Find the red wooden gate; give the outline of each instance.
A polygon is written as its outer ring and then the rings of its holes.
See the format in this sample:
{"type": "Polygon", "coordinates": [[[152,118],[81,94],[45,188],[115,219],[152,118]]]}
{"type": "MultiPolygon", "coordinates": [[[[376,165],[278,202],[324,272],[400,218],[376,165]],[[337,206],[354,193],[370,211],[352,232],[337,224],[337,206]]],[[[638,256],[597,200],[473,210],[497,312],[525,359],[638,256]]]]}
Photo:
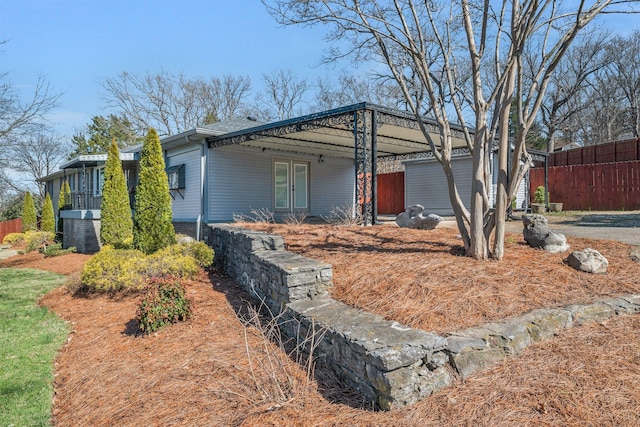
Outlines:
{"type": "Polygon", "coordinates": [[[389,214],[396,215],[405,211],[404,200],[404,172],[397,172],[395,173],[381,174],[377,176],[377,208],[379,214],[389,214]]]}

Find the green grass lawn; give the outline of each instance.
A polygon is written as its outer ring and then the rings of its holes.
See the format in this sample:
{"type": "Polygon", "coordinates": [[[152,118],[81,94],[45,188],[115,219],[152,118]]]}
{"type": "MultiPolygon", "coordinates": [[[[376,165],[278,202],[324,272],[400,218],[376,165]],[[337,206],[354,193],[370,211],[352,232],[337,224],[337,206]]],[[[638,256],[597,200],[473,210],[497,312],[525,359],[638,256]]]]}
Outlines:
{"type": "Polygon", "coordinates": [[[68,336],[68,327],[61,319],[45,308],[36,306],[36,301],[49,291],[63,284],[64,280],[63,276],[39,270],[29,269],[0,269],[0,425],[5,426],[50,426],[53,383],[54,357],[68,336]]]}

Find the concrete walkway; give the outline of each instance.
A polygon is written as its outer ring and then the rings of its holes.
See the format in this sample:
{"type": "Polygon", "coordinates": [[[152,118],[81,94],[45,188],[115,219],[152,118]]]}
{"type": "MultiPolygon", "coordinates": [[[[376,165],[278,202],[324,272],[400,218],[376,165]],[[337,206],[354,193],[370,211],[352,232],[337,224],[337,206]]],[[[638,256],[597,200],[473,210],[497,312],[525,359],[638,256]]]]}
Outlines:
{"type": "Polygon", "coordinates": [[[10,245],[2,244],[0,244],[0,260],[2,260],[18,254],[18,252],[12,249],[10,245]]]}

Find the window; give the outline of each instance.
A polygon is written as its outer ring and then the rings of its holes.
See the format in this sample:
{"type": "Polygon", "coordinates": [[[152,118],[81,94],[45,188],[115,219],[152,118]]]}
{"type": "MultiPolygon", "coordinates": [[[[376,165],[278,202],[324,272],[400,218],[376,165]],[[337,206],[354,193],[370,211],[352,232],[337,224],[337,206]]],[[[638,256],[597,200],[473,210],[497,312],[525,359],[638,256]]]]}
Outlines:
{"type": "Polygon", "coordinates": [[[289,162],[283,162],[275,161],[274,174],[275,181],[274,185],[275,191],[275,209],[289,209],[289,162]]]}
{"type": "Polygon", "coordinates": [[[183,164],[172,166],[166,169],[168,179],[169,189],[172,190],[178,190],[186,188],[185,175],[185,165],[183,164]]]}
{"type": "Polygon", "coordinates": [[[97,196],[101,196],[104,183],[104,166],[97,168],[93,170],[93,185],[94,195],[97,196]]]}

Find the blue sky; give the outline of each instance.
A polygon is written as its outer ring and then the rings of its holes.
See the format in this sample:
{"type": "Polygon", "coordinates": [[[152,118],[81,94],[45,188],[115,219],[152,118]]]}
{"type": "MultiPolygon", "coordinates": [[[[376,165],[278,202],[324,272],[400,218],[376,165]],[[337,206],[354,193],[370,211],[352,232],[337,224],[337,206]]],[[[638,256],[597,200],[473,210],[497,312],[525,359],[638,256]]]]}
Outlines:
{"type": "Polygon", "coordinates": [[[307,78],[312,82],[330,71],[319,63],[325,44],[322,38],[322,29],[280,27],[267,12],[259,0],[182,0],[178,1],[156,0],[88,0],[3,0],[0,11],[0,40],[8,41],[0,49],[0,72],[9,72],[8,80],[25,97],[31,94],[39,76],[45,76],[54,92],[63,92],[61,104],[50,117],[59,134],[70,135],[88,123],[92,116],[108,114],[103,98],[105,93],[99,82],[106,77],[115,77],[123,71],[140,74],[164,72],[204,77],[228,75],[249,75],[255,90],[261,82],[263,74],[282,69],[290,69],[298,76],[307,78]]]}
{"type": "MultiPolygon", "coordinates": [[[[8,40],[0,49],[0,72],[9,72],[8,78],[23,97],[30,95],[39,76],[45,76],[54,92],[63,92],[61,104],[50,117],[59,135],[70,135],[87,124],[92,116],[109,114],[105,108],[104,91],[99,83],[101,79],[115,76],[124,71],[141,74],[165,72],[193,76],[249,75],[255,89],[259,89],[263,74],[286,68],[314,83],[317,77],[325,76],[332,71],[319,63],[325,46],[322,28],[279,27],[259,0],[100,0],[3,0],[0,10],[0,40],[8,40]]],[[[616,31],[626,34],[640,27],[640,17],[626,15],[612,18],[610,26],[616,31]]]]}

